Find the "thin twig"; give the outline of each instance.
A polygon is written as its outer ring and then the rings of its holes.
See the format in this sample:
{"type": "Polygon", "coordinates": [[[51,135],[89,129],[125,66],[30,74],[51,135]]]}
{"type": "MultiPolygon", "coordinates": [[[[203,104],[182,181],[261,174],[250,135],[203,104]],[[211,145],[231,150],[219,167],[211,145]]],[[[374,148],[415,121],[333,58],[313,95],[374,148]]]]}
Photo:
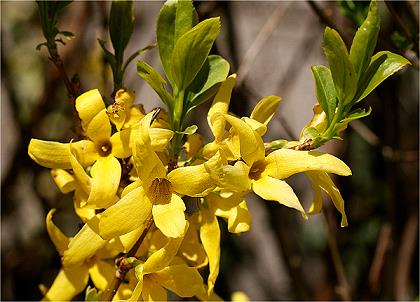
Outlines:
{"type": "Polygon", "coordinates": [[[338,281],[338,285],[336,289],[337,294],[340,296],[343,301],[351,301],[350,290],[349,283],[348,283],[344,268],[341,257],[339,251],[335,234],[330,222],[328,210],[324,211],[324,216],[326,221],[327,227],[327,234],[328,240],[329,250],[331,254],[335,271],[337,276],[338,281]]]}
{"type": "Polygon", "coordinates": [[[419,221],[418,220],[418,211],[413,213],[409,218],[404,228],[403,235],[401,241],[400,248],[398,253],[396,270],[395,283],[395,300],[410,300],[408,287],[410,278],[411,269],[413,269],[412,264],[413,254],[417,246],[418,232],[419,221]]]}
{"type": "Polygon", "coordinates": [[[238,68],[237,73],[238,74],[236,82],[236,86],[239,87],[243,82],[247,76],[252,65],[256,57],[268,40],[278,26],[289,4],[281,2],[274,11],[265,23],[256,38],[252,45],[250,46],[245,54],[243,59],[238,68]]]}
{"type": "MultiPolygon", "coordinates": [[[[120,266],[117,270],[115,275],[109,287],[103,293],[101,297],[103,301],[111,301],[117,292],[119,287],[124,279],[129,269],[125,268],[123,270],[120,266]]],[[[146,219],[145,227],[141,235],[134,245],[126,255],[125,258],[134,257],[145,238],[152,226],[154,221],[151,214],[147,220],[146,219]]]]}
{"type": "Polygon", "coordinates": [[[382,225],[381,229],[379,233],[375,252],[369,274],[368,283],[369,281],[370,292],[377,296],[377,292],[378,294],[381,275],[382,270],[385,260],[385,256],[390,247],[391,237],[391,224],[387,223],[382,225]]]}

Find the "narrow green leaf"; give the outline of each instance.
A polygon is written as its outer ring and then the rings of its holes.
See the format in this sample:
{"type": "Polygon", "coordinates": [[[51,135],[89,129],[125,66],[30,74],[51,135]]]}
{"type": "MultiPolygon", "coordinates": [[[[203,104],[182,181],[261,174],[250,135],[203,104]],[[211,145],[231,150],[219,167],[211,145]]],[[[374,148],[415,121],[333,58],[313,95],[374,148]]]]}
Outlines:
{"type": "Polygon", "coordinates": [[[206,60],[201,69],[187,90],[188,91],[187,100],[187,107],[189,111],[198,106],[202,104],[208,100],[217,93],[218,89],[220,85],[226,78],[229,72],[230,66],[228,62],[220,56],[216,55],[210,55],[206,60]]]}
{"type": "Polygon", "coordinates": [[[179,90],[185,90],[195,77],[203,65],[220,30],[220,17],[215,18],[211,18],[203,21],[198,24],[179,38],[175,45],[172,56],[172,74],[174,82],[179,90]]]}
{"type": "Polygon", "coordinates": [[[355,71],[353,66],[350,60],[348,52],[344,43],[339,34],[333,29],[326,27],[324,35],[324,43],[323,48],[329,64],[335,87],[339,102],[341,102],[345,105],[351,101],[356,92],[357,82],[355,71]]]}
{"type": "Polygon", "coordinates": [[[156,44],[151,44],[133,53],[127,60],[124,64],[123,68],[122,69],[122,73],[124,74],[126,69],[131,61],[135,59],[136,57],[141,55],[150,50],[156,47],[156,44]]]}
{"type": "Polygon", "coordinates": [[[122,61],[123,53],[129,41],[133,31],[135,18],[133,2],[128,0],[114,0],[112,2],[110,14],[109,26],[109,30],[111,39],[115,52],[115,56],[122,61]]]}
{"type": "Polygon", "coordinates": [[[155,91],[159,96],[163,102],[167,105],[170,110],[172,109],[172,97],[166,89],[165,86],[166,82],[158,72],[154,68],[143,61],[137,61],[137,70],[139,75],[148,82],[148,83],[155,91]]]}
{"type": "Polygon", "coordinates": [[[60,31],[59,34],[63,35],[65,39],[70,40],[74,39],[75,37],[75,36],[72,32],[66,31],[60,31]]]}
{"type": "Polygon", "coordinates": [[[188,127],[183,131],[175,131],[175,132],[180,134],[189,135],[193,134],[198,130],[198,126],[196,125],[192,125],[188,127]]]}
{"type": "Polygon", "coordinates": [[[358,119],[368,116],[371,112],[372,110],[370,106],[368,110],[367,110],[360,108],[356,109],[349,113],[347,117],[340,122],[340,124],[347,124],[352,121],[358,119]]]}
{"type": "Polygon", "coordinates": [[[373,53],[376,46],[377,39],[380,27],[380,17],[378,12],[376,0],[373,0],[370,5],[368,15],[367,17],[361,26],[357,31],[353,40],[352,45],[350,51],[350,59],[355,69],[357,79],[360,79],[363,73],[369,65],[371,57],[373,53]]]}
{"type": "Polygon", "coordinates": [[[113,71],[113,73],[115,73],[116,63],[115,56],[109,51],[107,49],[103,40],[99,39],[98,40],[98,41],[100,45],[104,52],[105,56],[113,71]]]}
{"type": "Polygon", "coordinates": [[[387,78],[402,68],[406,65],[412,65],[406,58],[388,51],[381,51],[374,55],[368,68],[366,71],[361,84],[363,88],[360,93],[360,97],[357,98],[357,102],[361,101],[364,98],[371,92],[381,83],[387,78]]]}
{"type": "Polygon", "coordinates": [[[320,104],[322,109],[326,113],[329,123],[332,121],[335,111],[337,104],[337,97],[335,89],[333,80],[330,69],[324,66],[320,65],[318,66],[312,66],[311,69],[315,79],[316,89],[316,93],[317,99],[320,104]]]}

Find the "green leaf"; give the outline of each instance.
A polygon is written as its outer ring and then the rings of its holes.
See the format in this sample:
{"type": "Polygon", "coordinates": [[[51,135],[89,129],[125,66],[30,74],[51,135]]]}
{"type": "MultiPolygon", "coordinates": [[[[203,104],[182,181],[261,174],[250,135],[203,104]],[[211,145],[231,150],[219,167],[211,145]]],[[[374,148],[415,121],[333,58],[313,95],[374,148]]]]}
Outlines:
{"type": "Polygon", "coordinates": [[[364,76],[361,84],[360,97],[357,98],[357,102],[361,101],[364,98],[371,92],[381,83],[387,78],[402,68],[406,65],[412,65],[407,59],[401,56],[388,51],[381,51],[374,55],[368,68],[364,76]]]}
{"type": "Polygon", "coordinates": [[[160,12],[157,23],[157,42],[160,56],[164,71],[169,81],[174,87],[171,73],[172,63],[172,55],[174,47],[178,38],[197,24],[198,20],[197,14],[190,1],[184,1],[171,0],[166,1],[160,12]]]}
{"type": "Polygon", "coordinates": [[[143,61],[137,61],[137,70],[139,75],[148,82],[148,83],[155,91],[159,96],[163,102],[167,105],[171,112],[172,106],[172,97],[165,88],[166,82],[158,72],[152,67],[143,61]]]}
{"type": "Polygon", "coordinates": [[[172,55],[172,74],[174,82],[179,90],[185,90],[195,77],[200,70],[205,61],[220,30],[220,17],[215,18],[211,18],[203,21],[198,24],[179,38],[175,45],[172,55]]]}
{"type": "Polygon", "coordinates": [[[356,74],[357,79],[359,79],[368,66],[375,48],[380,27],[380,17],[378,12],[376,0],[373,0],[370,5],[368,15],[367,17],[361,26],[357,31],[353,40],[352,45],[350,51],[350,59],[354,67],[356,74]]]}
{"type": "Polygon", "coordinates": [[[198,126],[196,125],[192,125],[188,127],[183,131],[175,131],[175,132],[180,134],[189,135],[193,134],[198,130],[198,126]]]}
{"type": "Polygon", "coordinates": [[[85,296],[85,300],[83,301],[100,301],[101,299],[102,290],[101,292],[100,290],[98,291],[95,287],[91,287],[88,285],[86,289],[85,296]]]}
{"type": "Polygon", "coordinates": [[[317,99],[320,104],[322,109],[326,113],[329,123],[332,121],[335,111],[337,104],[337,97],[335,89],[333,80],[330,69],[324,66],[320,65],[318,66],[312,66],[311,69],[315,79],[316,89],[316,93],[317,99]]]}
{"type": "Polygon", "coordinates": [[[198,16],[193,6],[192,1],[188,0],[179,0],[177,3],[176,16],[175,25],[175,29],[174,33],[175,37],[174,42],[175,42],[184,34],[192,28],[198,23],[198,16]]]}
{"type": "Polygon", "coordinates": [[[229,72],[230,66],[228,62],[220,56],[216,55],[209,55],[202,67],[200,71],[197,75],[194,80],[188,88],[187,105],[187,112],[198,106],[202,104],[208,100],[217,93],[218,89],[220,85],[226,78],[229,72]]]}
{"type": "Polygon", "coordinates": [[[135,19],[133,1],[123,0],[112,1],[110,14],[109,29],[111,39],[115,52],[116,59],[122,61],[122,57],[125,49],[129,41],[133,31],[135,19]]]}
{"type": "Polygon", "coordinates": [[[370,106],[368,110],[367,110],[360,108],[356,109],[349,113],[347,117],[340,122],[339,124],[347,124],[352,121],[358,119],[368,116],[371,112],[372,110],[370,106]]]}
{"type": "Polygon", "coordinates": [[[335,87],[339,102],[342,102],[343,105],[350,103],[356,92],[357,84],[355,70],[350,60],[348,52],[344,43],[339,34],[333,29],[326,27],[324,35],[324,43],[323,48],[329,64],[335,87]]]}
{"type": "Polygon", "coordinates": [[[124,64],[124,65],[122,69],[122,73],[124,74],[126,69],[131,61],[135,59],[136,57],[141,55],[150,50],[156,47],[156,44],[151,44],[133,53],[127,60],[124,64]]]}
{"type": "Polygon", "coordinates": [[[105,41],[98,39],[98,41],[100,45],[104,52],[105,56],[113,71],[113,73],[115,73],[116,63],[115,56],[109,51],[107,49],[105,45],[105,41]]]}
{"type": "Polygon", "coordinates": [[[75,36],[72,32],[66,31],[60,31],[59,34],[63,35],[65,39],[70,40],[74,39],[75,37],[75,36]]]}

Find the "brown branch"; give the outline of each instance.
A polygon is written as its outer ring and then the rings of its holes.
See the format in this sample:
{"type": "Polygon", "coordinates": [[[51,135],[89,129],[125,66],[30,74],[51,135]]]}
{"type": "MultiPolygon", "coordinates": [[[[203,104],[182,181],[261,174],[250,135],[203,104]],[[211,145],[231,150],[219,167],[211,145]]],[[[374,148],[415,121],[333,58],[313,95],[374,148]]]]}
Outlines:
{"type": "Polygon", "coordinates": [[[346,301],[351,301],[350,289],[340,254],[334,230],[331,224],[331,219],[329,217],[330,214],[327,208],[324,212],[324,216],[326,221],[327,227],[327,233],[329,250],[332,258],[334,269],[336,273],[338,281],[338,285],[336,289],[337,294],[340,296],[341,300],[346,301]]]}
{"type": "Polygon", "coordinates": [[[409,217],[404,229],[399,251],[398,252],[396,271],[395,282],[395,300],[410,300],[409,294],[409,287],[410,273],[413,268],[412,266],[413,254],[417,245],[419,220],[418,222],[418,211],[409,217]]]}
{"type": "Polygon", "coordinates": [[[381,229],[379,233],[376,248],[371,267],[369,272],[368,283],[369,281],[370,292],[376,296],[378,294],[381,276],[382,269],[384,264],[386,254],[389,249],[391,240],[391,224],[387,223],[382,225],[381,229]]]}
{"type": "MultiPolygon", "coordinates": [[[[110,285],[103,293],[101,299],[104,301],[111,301],[117,292],[119,287],[124,279],[127,273],[131,268],[131,266],[127,265],[126,266],[126,262],[119,258],[116,264],[118,268],[114,277],[110,285]]],[[[134,245],[130,250],[123,258],[134,257],[152,226],[154,221],[151,214],[147,220],[146,219],[145,227],[141,235],[134,245]]]]}

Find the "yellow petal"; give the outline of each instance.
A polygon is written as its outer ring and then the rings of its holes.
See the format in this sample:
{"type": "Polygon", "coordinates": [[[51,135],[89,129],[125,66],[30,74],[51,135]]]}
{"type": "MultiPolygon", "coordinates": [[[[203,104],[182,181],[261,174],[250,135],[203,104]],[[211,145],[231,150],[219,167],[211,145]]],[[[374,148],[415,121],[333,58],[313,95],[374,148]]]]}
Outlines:
{"type": "Polygon", "coordinates": [[[249,166],[242,162],[243,161],[239,161],[234,164],[234,166],[226,165],[223,168],[223,172],[222,177],[218,178],[218,183],[219,187],[225,190],[233,192],[245,192],[250,190],[251,186],[251,181],[248,175],[250,170],[249,166]]]}
{"type": "Polygon", "coordinates": [[[116,268],[112,265],[107,262],[101,260],[97,261],[96,261],[94,265],[89,269],[89,274],[96,288],[103,291],[103,290],[107,289],[109,285],[115,276],[116,270],[116,268]]]}
{"type": "Polygon", "coordinates": [[[119,131],[120,131],[123,126],[127,116],[127,114],[123,105],[117,102],[112,103],[114,104],[108,106],[107,109],[107,114],[109,118],[109,119],[115,126],[118,132],[119,131]]]}
{"type": "Polygon", "coordinates": [[[103,101],[102,97],[97,89],[95,89],[84,93],[77,98],[75,102],[77,112],[82,122],[82,126],[85,131],[87,130],[87,127],[90,122],[101,110],[105,109],[105,105],[103,101]]]}
{"type": "Polygon", "coordinates": [[[244,117],[240,118],[256,132],[261,136],[263,136],[267,131],[267,126],[262,123],[259,122],[259,121],[246,117],[244,117]]]}
{"type": "Polygon", "coordinates": [[[305,212],[293,190],[288,184],[284,181],[267,176],[258,179],[252,183],[252,188],[254,192],[261,197],[266,200],[270,200],[277,201],[285,206],[293,208],[301,212],[304,217],[306,217],[305,212]]]}
{"type": "Polygon", "coordinates": [[[235,302],[248,302],[250,301],[248,296],[243,292],[239,291],[236,291],[232,293],[232,301],[235,302]]]}
{"type": "Polygon", "coordinates": [[[319,172],[305,172],[305,173],[308,177],[310,179],[312,190],[313,188],[313,194],[314,194],[312,202],[309,209],[308,214],[316,214],[321,212],[322,207],[323,203],[322,194],[318,178],[317,176],[319,172]]]}
{"type": "Polygon", "coordinates": [[[172,265],[161,270],[153,274],[153,280],[157,282],[164,287],[170,290],[176,294],[180,297],[191,297],[197,295],[204,292],[203,280],[196,268],[189,267],[185,264],[179,264],[177,265],[172,265]]]}
{"type": "Polygon", "coordinates": [[[133,291],[131,297],[126,301],[141,301],[141,296],[143,288],[143,276],[141,275],[139,276],[138,277],[138,281],[133,291]]]}
{"type": "Polygon", "coordinates": [[[63,194],[65,194],[75,190],[76,188],[76,182],[74,178],[70,173],[65,170],[61,169],[51,169],[50,173],[53,179],[57,186],[63,194]]]}
{"type": "Polygon", "coordinates": [[[216,217],[213,212],[208,209],[202,209],[201,213],[201,217],[200,238],[201,240],[209,260],[209,268],[210,272],[208,278],[208,294],[213,290],[219,271],[220,261],[220,230],[218,222],[216,217]]]}
{"type": "Polygon", "coordinates": [[[119,237],[122,245],[123,247],[123,251],[124,253],[128,253],[140,237],[144,230],[144,225],[142,225],[142,226],[126,234],[122,235],[119,237]]]}
{"type": "Polygon", "coordinates": [[[88,220],[89,220],[94,217],[96,213],[94,209],[83,206],[81,208],[80,204],[81,204],[85,205],[88,197],[88,195],[81,190],[79,189],[80,190],[76,190],[74,197],[74,208],[76,213],[81,219],[85,224],[88,220]]]}
{"type": "Polygon", "coordinates": [[[124,129],[126,130],[119,131],[112,135],[110,139],[111,144],[112,148],[112,155],[118,158],[125,158],[130,157],[132,153],[130,144],[131,130],[132,129],[124,129]]]}
{"type": "Polygon", "coordinates": [[[265,159],[265,149],[264,144],[260,135],[256,132],[252,130],[252,128],[243,121],[231,115],[225,114],[224,117],[232,126],[235,130],[238,135],[240,143],[240,151],[242,159],[250,166],[256,161],[265,159]]]}
{"type": "MultiPolygon", "coordinates": [[[[37,163],[42,166],[49,168],[68,169],[72,168],[70,161],[69,154],[69,143],[62,143],[38,140],[32,138],[28,147],[28,153],[31,158],[37,163]]],[[[98,155],[97,155],[94,144],[91,141],[84,140],[72,143],[73,147],[83,153],[84,157],[81,161],[82,166],[87,166],[93,163],[96,159],[98,155]]]]}
{"type": "Polygon", "coordinates": [[[215,291],[208,292],[208,289],[206,285],[204,285],[205,291],[205,293],[203,294],[197,294],[197,298],[201,301],[225,301],[215,293],[213,292],[215,291]]]}
{"type": "Polygon", "coordinates": [[[340,212],[342,217],[341,222],[341,226],[344,227],[348,225],[346,214],[345,212],[344,201],[338,189],[333,182],[327,173],[323,172],[308,172],[308,176],[310,175],[311,180],[314,179],[319,184],[320,188],[326,192],[331,198],[336,209],[340,212]]]}
{"type": "Polygon", "coordinates": [[[203,140],[201,135],[197,133],[192,133],[194,134],[187,135],[187,140],[184,146],[187,158],[188,159],[190,159],[197,154],[199,150],[203,147],[203,140]]]}
{"type": "Polygon", "coordinates": [[[126,234],[140,227],[144,223],[151,213],[152,205],[150,201],[146,196],[142,187],[135,189],[126,195],[115,204],[101,213],[99,224],[99,232],[102,237],[108,239],[126,234]]]}
{"type": "Polygon", "coordinates": [[[68,147],[70,151],[69,154],[71,166],[73,170],[75,179],[76,179],[78,184],[83,191],[87,194],[89,194],[91,189],[91,182],[92,180],[86,172],[82,166],[79,161],[79,157],[75,149],[73,149],[73,143],[70,143],[68,147]]]}
{"type": "Polygon", "coordinates": [[[57,209],[51,209],[47,215],[46,218],[46,223],[47,231],[51,239],[57,250],[60,255],[63,255],[64,252],[68,247],[70,239],[62,233],[60,229],[53,223],[52,218],[56,210],[57,209]]]}
{"type": "Polygon", "coordinates": [[[279,149],[269,154],[266,159],[268,164],[264,173],[275,178],[283,179],[297,173],[309,171],[321,171],[346,176],[351,175],[351,170],[343,161],[329,154],[313,151],[299,151],[288,149],[279,149]]]}
{"type": "Polygon", "coordinates": [[[88,282],[88,269],[84,266],[73,266],[73,267],[61,269],[54,281],[51,287],[43,298],[42,301],[69,301],[75,296],[84,290],[88,282]]]}
{"type": "Polygon", "coordinates": [[[182,195],[186,195],[194,197],[205,196],[212,190],[216,187],[215,183],[211,178],[204,165],[205,164],[194,166],[181,167],[174,170],[169,173],[167,177],[171,184],[174,191],[182,195]]]}
{"type": "Polygon", "coordinates": [[[152,210],[154,220],[156,225],[163,234],[168,237],[175,238],[180,237],[184,235],[184,230],[187,224],[184,212],[186,208],[184,203],[182,199],[176,194],[172,194],[170,202],[166,203],[158,204],[154,204],[152,210]]]}
{"type": "MultiPolygon", "coordinates": [[[[103,247],[104,247],[107,241],[102,239],[89,225],[88,221],[83,227],[76,235],[75,237],[71,239],[68,248],[64,253],[62,259],[63,265],[67,267],[80,264],[95,255],[96,252],[103,247]]],[[[90,220],[96,219],[96,216],[90,220]]]]}
{"type": "Polygon", "coordinates": [[[216,113],[220,113],[224,114],[228,112],[229,105],[232,91],[235,84],[236,74],[233,74],[228,77],[221,85],[218,92],[215,97],[211,106],[208,112],[208,116],[207,117],[209,125],[216,139],[216,140],[222,136],[224,132],[225,126],[225,120],[221,119],[213,120],[212,122],[212,116],[216,113]]]}
{"type": "Polygon", "coordinates": [[[269,124],[268,123],[272,118],[278,106],[281,101],[281,98],[277,96],[266,96],[257,103],[252,112],[250,118],[255,120],[265,125],[269,124]]]}
{"type": "MultiPolygon", "coordinates": [[[[168,266],[172,261],[176,255],[183,240],[183,236],[176,238],[168,238],[168,241],[165,246],[160,249],[151,255],[146,261],[143,265],[142,275],[148,274],[156,272],[161,270],[168,266]]],[[[188,223],[186,223],[183,235],[185,234],[188,228],[188,223]]]]}
{"type": "Polygon", "coordinates": [[[168,143],[172,138],[174,134],[174,132],[168,129],[156,128],[150,128],[149,131],[150,138],[151,142],[151,146],[152,150],[156,152],[160,151],[164,151],[168,143]]]}
{"type": "Polygon", "coordinates": [[[183,257],[189,261],[194,263],[197,268],[206,266],[208,263],[207,257],[204,248],[199,240],[199,234],[197,229],[191,221],[190,219],[190,225],[185,235],[180,248],[180,253],[183,257]]]}
{"type": "Polygon", "coordinates": [[[141,120],[145,115],[143,105],[134,105],[129,109],[128,119],[128,121],[126,117],[124,128],[128,128],[132,127],[140,122],[141,120]]]}
{"type": "Polygon", "coordinates": [[[111,125],[107,114],[105,109],[101,110],[96,116],[92,118],[91,122],[87,125],[86,134],[95,144],[99,145],[108,143],[111,136],[111,125]]]}
{"type": "Polygon", "coordinates": [[[116,202],[117,198],[116,194],[119,186],[121,174],[121,166],[119,162],[116,158],[111,155],[105,157],[100,157],[92,167],[91,172],[92,179],[91,180],[91,189],[87,203],[88,207],[99,208],[106,208],[110,206],[116,202]]]}
{"type": "Polygon", "coordinates": [[[247,205],[245,200],[243,200],[238,206],[231,209],[228,218],[228,230],[229,232],[237,234],[249,231],[249,230],[251,226],[252,220],[248,210],[247,205]]]}
{"type": "Polygon", "coordinates": [[[157,301],[155,302],[162,301],[167,301],[167,295],[166,291],[161,285],[157,283],[148,276],[147,275],[144,279],[143,289],[142,294],[143,301],[157,301]]]}

